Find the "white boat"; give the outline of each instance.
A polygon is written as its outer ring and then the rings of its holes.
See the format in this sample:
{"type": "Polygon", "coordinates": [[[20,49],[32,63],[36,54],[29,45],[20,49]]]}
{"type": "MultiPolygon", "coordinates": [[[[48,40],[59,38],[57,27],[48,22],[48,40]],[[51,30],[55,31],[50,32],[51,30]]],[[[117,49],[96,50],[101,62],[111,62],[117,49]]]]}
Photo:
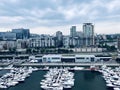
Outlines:
{"type": "Polygon", "coordinates": [[[52,85],[52,86],[44,84],[44,85],[41,86],[42,89],[47,90],[63,90],[63,87],[61,86],[56,85],[58,86],[55,85],[52,85]]]}
{"type": "Polygon", "coordinates": [[[50,69],[45,76],[44,74],[44,77],[47,79],[41,80],[40,85],[41,83],[41,88],[45,89],[46,90],[63,90],[63,88],[69,89],[73,87],[71,86],[74,86],[74,81],[73,77],[74,75],[71,71],[70,73],[67,69],[59,68],[61,69],[56,68],[52,68],[54,69],[50,69]]]}
{"type": "MultiPolygon", "coordinates": [[[[8,67],[4,69],[10,69],[11,68],[10,72],[8,73],[7,73],[0,78],[0,88],[6,88],[12,86],[14,86],[20,82],[24,82],[25,78],[29,77],[32,72],[33,68],[32,70],[32,66],[31,68],[23,67],[19,68],[15,68],[11,66],[8,67]]],[[[35,68],[35,70],[36,70],[36,69],[35,68]]]]}
{"type": "Polygon", "coordinates": [[[109,84],[107,84],[105,85],[109,87],[113,87],[115,86],[111,83],[107,83],[109,84]]]}
{"type": "Polygon", "coordinates": [[[4,68],[0,67],[0,71],[1,70],[4,68]]]}
{"type": "Polygon", "coordinates": [[[83,67],[75,67],[72,69],[77,70],[83,70],[85,68],[83,67]]]}
{"type": "Polygon", "coordinates": [[[8,87],[5,85],[1,85],[0,83],[0,88],[2,89],[6,89],[8,87]]]}
{"type": "Polygon", "coordinates": [[[114,90],[120,90],[120,88],[114,88],[114,90]]]}

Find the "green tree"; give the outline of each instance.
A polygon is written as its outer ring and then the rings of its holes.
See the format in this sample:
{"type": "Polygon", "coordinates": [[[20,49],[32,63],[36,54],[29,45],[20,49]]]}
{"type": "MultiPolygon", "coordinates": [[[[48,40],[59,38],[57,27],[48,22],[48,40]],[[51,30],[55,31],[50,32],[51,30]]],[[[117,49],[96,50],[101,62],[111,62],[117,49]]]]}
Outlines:
{"type": "Polygon", "coordinates": [[[30,54],[31,52],[32,54],[32,49],[31,48],[27,48],[26,51],[26,53],[30,54]]]}

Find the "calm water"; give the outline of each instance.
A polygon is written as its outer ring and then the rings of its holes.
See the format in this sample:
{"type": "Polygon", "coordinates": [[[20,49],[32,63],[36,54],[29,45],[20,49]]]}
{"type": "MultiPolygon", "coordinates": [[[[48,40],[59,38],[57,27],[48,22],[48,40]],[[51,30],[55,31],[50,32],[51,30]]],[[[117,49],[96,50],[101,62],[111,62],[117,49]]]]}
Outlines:
{"type": "Polygon", "coordinates": [[[4,74],[9,72],[9,70],[0,70],[0,77],[4,75],[4,74]]]}
{"type": "MultiPolygon", "coordinates": [[[[100,73],[96,72],[86,71],[75,71],[75,77],[74,75],[75,79],[75,86],[71,89],[74,90],[107,90],[106,87],[104,79],[102,78],[100,73]]],[[[30,77],[26,79],[24,83],[21,83],[15,86],[16,87],[11,87],[8,89],[0,89],[1,90],[41,90],[40,85],[41,84],[39,84],[42,79],[43,79],[43,75],[47,73],[44,71],[36,71],[38,72],[33,72],[30,77]]]]}
{"type": "Polygon", "coordinates": [[[102,78],[100,73],[98,72],[84,71],[75,71],[75,85],[72,90],[107,90],[106,87],[104,79],[102,78]]]}

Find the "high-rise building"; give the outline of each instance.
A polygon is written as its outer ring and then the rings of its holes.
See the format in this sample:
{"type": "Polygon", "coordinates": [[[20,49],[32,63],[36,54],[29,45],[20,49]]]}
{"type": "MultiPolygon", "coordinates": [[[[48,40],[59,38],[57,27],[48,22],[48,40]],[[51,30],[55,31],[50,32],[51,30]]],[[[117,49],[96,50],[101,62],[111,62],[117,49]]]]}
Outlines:
{"type": "Polygon", "coordinates": [[[119,45],[117,46],[119,51],[120,51],[120,38],[118,38],[118,43],[117,44],[119,45]]]}
{"type": "Polygon", "coordinates": [[[62,47],[63,45],[63,35],[61,31],[57,31],[56,34],[56,46],[58,47],[62,47]]]}
{"type": "Polygon", "coordinates": [[[76,26],[72,26],[70,29],[70,37],[75,37],[76,35],[76,26]]]}
{"type": "Polygon", "coordinates": [[[29,39],[30,35],[30,33],[29,29],[20,28],[18,29],[12,29],[12,32],[15,33],[16,33],[16,38],[19,39],[29,39]]]}
{"type": "Polygon", "coordinates": [[[65,48],[69,48],[70,44],[70,37],[68,36],[64,36],[63,39],[63,45],[65,48]]]}
{"type": "Polygon", "coordinates": [[[83,29],[84,37],[88,37],[86,38],[90,37],[90,38],[94,36],[94,25],[91,23],[84,23],[83,25],[83,29]]]}
{"type": "Polygon", "coordinates": [[[77,37],[81,37],[82,39],[83,35],[83,32],[79,31],[77,31],[76,34],[77,37]]]}
{"type": "Polygon", "coordinates": [[[91,23],[84,23],[83,26],[83,30],[84,44],[87,46],[93,46],[94,44],[94,25],[91,23]]]}

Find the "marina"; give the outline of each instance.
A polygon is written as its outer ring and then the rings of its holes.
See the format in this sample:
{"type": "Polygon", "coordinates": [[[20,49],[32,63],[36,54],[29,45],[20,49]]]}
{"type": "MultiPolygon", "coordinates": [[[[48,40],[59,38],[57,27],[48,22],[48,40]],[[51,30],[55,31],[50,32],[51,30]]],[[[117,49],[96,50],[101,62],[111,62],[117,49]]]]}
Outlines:
{"type": "Polygon", "coordinates": [[[9,87],[17,85],[17,84],[25,81],[25,78],[29,77],[32,72],[38,69],[35,68],[34,70],[32,67],[26,68],[28,67],[25,67],[21,68],[23,67],[19,68],[9,67],[10,68],[6,67],[6,69],[10,69],[10,72],[7,73],[3,75],[0,79],[0,88],[5,89],[5,88],[9,88],[9,87]]]}
{"type": "Polygon", "coordinates": [[[92,66],[88,68],[84,67],[45,67],[41,68],[33,67],[14,67],[12,66],[4,67],[4,70],[9,69],[9,72],[4,74],[0,78],[0,90],[28,90],[28,88],[31,90],[30,87],[35,87],[37,88],[33,90],[67,90],[65,89],[78,90],[120,90],[120,76],[119,71],[120,73],[120,67],[114,67],[114,68],[103,65],[103,66],[96,69],[96,67],[92,66]],[[87,85],[89,88],[88,88],[84,85],[87,85]],[[98,87],[102,89],[97,89],[98,87]],[[34,80],[35,77],[36,83],[34,80]],[[89,89],[90,87],[92,89],[89,89]],[[26,85],[25,87],[23,86],[26,85]],[[93,69],[94,67],[95,69],[93,69]],[[29,81],[30,80],[32,81],[29,81]],[[18,88],[19,86],[19,89],[18,88]]]}
{"type": "Polygon", "coordinates": [[[103,79],[104,78],[106,82],[106,86],[109,88],[111,88],[115,90],[120,90],[120,67],[117,67],[113,69],[110,67],[102,66],[101,70],[99,70],[100,73],[101,71],[103,75],[103,79]]]}
{"type": "Polygon", "coordinates": [[[120,90],[120,0],[0,0],[0,90],[120,90]]]}

